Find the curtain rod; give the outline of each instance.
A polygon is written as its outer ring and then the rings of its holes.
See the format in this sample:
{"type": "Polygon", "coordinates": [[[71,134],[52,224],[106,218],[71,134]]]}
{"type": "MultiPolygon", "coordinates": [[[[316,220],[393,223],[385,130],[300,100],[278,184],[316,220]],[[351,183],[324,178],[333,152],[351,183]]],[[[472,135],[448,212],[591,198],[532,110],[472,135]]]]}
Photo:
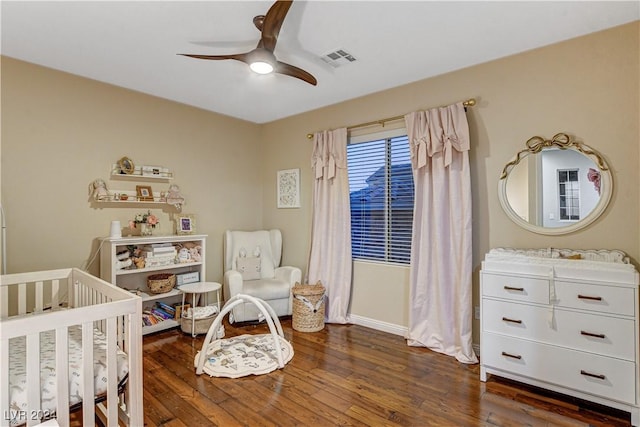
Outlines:
{"type": "MultiPolygon", "coordinates": [[[[377,120],[358,124],[356,125],[348,126],[347,129],[354,129],[368,126],[378,124],[382,126],[387,122],[399,120],[404,118],[404,114],[399,116],[396,116],[377,120]]],[[[472,107],[476,105],[476,101],[475,98],[471,98],[463,102],[463,107],[472,107]]],[[[306,135],[308,139],[313,139],[314,134],[310,133],[306,135]]]]}

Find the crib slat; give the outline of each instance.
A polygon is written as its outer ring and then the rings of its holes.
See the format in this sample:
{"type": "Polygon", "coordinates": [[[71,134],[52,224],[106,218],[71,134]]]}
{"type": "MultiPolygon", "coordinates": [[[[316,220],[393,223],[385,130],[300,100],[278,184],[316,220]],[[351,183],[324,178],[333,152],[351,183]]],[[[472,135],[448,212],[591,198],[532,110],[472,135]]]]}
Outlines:
{"type": "Polygon", "coordinates": [[[68,329],[65,327],[56,329],[56,373],[57,405],[56,416],[58,424],[62,427],[68,427],[70,422],[69,419],[69,374],[68,329]]]}
{"type": "Polygon", "coordinates": [[[27,313],[26,306],[27,289],[27,285],[26,283],[22,283],[18,285],[18,314],[23,314],[27,313]]]}
{"type": "Polygon", "coordinates": [[[82,323],[82,383],[83,387],[82,391],[83,425],[88,426],[92,425],[95,421],[94,389],[93,362],[94,358],[93,337],[93,322],[82,323]]]}
{"type": "MultiPolygon", "coordinates": [[[[30,411],[38,411],[41,407],[41,401],[40,397],[41,393],[40,374],[40,333],[26,335],[26,369],[27,391],[27,415],[31,413],[30,411]]],[[[33,426],[41,422],[33,417],[27,416],[27,420],[27,426],[33,426]]]]}
{"type": "MultiPolygon", "coordinates": [[[[2,411],[3,418],[8,418],[3,415],[7,414],[8,417],[11,417],[13,409],[10,410],[9,378],[9,363],[2,363],[0,366],[0,411],[2,411]]],[[[0,360],[5,361],[9,361],[9,340],[2,340],[0,343],[0,360]]]]}
{"type": "MultiPolygon", "coordinates": [[[[143,390],[143,384],[142,343],[142,326],[140,320],[140,314],[134,315],[126,315],[127,320],[126,325],[126,329],[127,333],[126,342],[128,342],[127,351],[129,359],[129,368],[128,391],[127,395],[128,399],[128,404],[127,408],[130,416],[129,421],[131,426],[144,424],[143,401],[142,402],[143,390]]],[[[138,313],[141,313],[142,303],[138,300],[138,313]]]]}
{"type": "Polygon", "coordinates": [[[39,281],[35,282],[35,312],[39,312],[43,311],[44,306],[43,301],[44,300],[43,283],[42,281],[39,281]]]}
{"type": "Polygon", "coordinates": [[[106,351],[107,373],[107,383],[108,427],[112,426],[117,427],[118,423],[118,403],[117,386],[118,382],[117,375],[117,330],[116,325],[117,317],[106,319],[106,330],[107,344],[106,351]]]}
{"type": "Polygon", "coordinates": [[[9,313],[8,306],[9,308],[8,301],[8,286],[3,286],[1,287],[0,288],[0,317],[1,319],[5,319],[8,317],[9,313]]]}
{"type": "Polygon", "coordinates": [[[51,298],[52,310],[56,310],[60,308],[60,284],[58,279],[54,279],[56,280],[52,280],[51,285],[52,293],[51,298]]]}

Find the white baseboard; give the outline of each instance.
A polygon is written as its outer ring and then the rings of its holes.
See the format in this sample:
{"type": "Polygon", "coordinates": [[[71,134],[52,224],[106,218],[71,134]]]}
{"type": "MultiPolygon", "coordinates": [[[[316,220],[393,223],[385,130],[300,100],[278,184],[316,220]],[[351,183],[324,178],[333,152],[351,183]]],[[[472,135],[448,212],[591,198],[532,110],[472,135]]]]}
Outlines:
{"type": "MultiPolygon", "coordinates": [[[[352,314],[350,314],[351,323],[361,326],[367,327],[372,329],[397,335],[404,337],[408,336],[408,328],[404,326],[398,325],[369,318],[352,314]]],[[[475,353],[479,356],[480,354],[480,348],[479,344],[473,343],[472,346],[475,353]]]]}
{"type": "Polygon", "coordinates": [[[401,336],[406,337],[408,332],[408,328],[404,326],[394,324],[360,316],[352,314],[350,314],[350,318],[352,323],[358,325],[385,332],[401,336]]]}

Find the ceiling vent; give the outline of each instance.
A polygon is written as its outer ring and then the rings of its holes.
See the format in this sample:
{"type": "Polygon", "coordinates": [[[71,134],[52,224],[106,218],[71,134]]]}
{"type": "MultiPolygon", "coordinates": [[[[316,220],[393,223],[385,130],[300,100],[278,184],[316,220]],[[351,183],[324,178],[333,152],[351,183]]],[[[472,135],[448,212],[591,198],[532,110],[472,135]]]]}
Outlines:
{"type": "Polygon", "coordinates": [[[321,59],[335,68],[339,67],[343,65],[351,63],[357,59],[343,49],[337,49],[321,56],[321,59]]]}

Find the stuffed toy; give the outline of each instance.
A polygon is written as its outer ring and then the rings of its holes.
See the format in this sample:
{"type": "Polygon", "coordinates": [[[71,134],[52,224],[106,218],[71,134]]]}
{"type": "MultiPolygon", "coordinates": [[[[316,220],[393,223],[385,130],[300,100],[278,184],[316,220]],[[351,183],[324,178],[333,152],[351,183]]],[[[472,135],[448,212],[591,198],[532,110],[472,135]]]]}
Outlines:
{"type": "Polygon", "coordinates": [[[174,205],[179,208],[184,202],[184,198],[181,194],[178,186],[174,184],[169,186],[168,192],[166,196],[166,203],[174,205]]]}
{"type": "Polygon", "coordinates": [[[92,194],[94,200],[98,201],[102,201],[109,200],[110,196],[109,192],[106,187],[104,180],[97,178],[99,179],[94,180],[92,184],[90,184],[89,188],[90,194],[92,194]]]}
{"type": "Polygon", "coordinates": [[[201,246],[196,246],[189,249],[188,249],[191,256],[191,260],[195,262],[201,262],[202,260],[201,253],[200,255],[201,246]]]}

